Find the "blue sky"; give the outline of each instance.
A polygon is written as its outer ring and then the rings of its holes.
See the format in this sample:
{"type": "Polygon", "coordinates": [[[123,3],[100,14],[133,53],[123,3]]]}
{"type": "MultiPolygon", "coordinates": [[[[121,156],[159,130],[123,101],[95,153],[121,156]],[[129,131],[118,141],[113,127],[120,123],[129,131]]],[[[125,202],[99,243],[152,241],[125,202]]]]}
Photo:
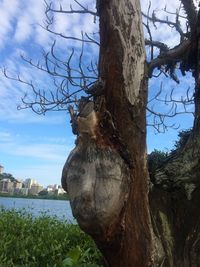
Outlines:
{"type": "MultiPolygon", "coordinates": [[[[5,172],[12,173],[15,177],[20,179],[33,178],[44,185],[60,183],[62,168],[70,151],[74,146],[74,136],[72,135],[68,116],[66,112],[48,113],[44,116],[39,116],[28,110],[17,110],[17,105],[20,104],[20,100],[23,95],[28,89],[27,87],[7,79],[0,74],[0,164],[4,166],[5,172]]],[[[44,12],[44,4],[43,0],[0,0],[0,67],[5,67],[13,74],[20,73],[24,79],[36,81],[40,86],[45,87],[52,86],[46,76],[42,73],[32,70],[20,60],[20,54],[23,54],[34,59],[41,56],[40,51],[44,48],[47,52],[53,41],[54,37],[41,28],[38,24],[43,24],[45,19],[44,12]]],[[[77,36],[80,36],[81,29],[90,33],[96,31],[98,25],[93,23],[94,18],[88,16],[72,15],[69,17],[63,15],[56,17],[55,29],[60,32],[77,36]]],[[[172,148],[177,135],[176,131],[170,130],[165,134],[155,134],[154,128],[149,128],[147,141],[148,143],[148,151],[152,151],[154,148],[161,149],[172,148]]],[[[165,80],[164,86],[167,91],[170,88],[176,87],[176,96],[180,96],[182,88],[188,88],[193,82],[191,77],[187,76],[179,86],[169,79],[165,80]]],[[[173,31],[164,30],[154,34],[172,44],[176,44],[178,38],[173,31]]],[[[57,45],[64,56],[68,48],[78,45],[71,41],[64,43],[58,40],[57,45]]],[[[184,129],[192,126],[192,116],[187,116],[179,118],[184,129]]],[[[155,90],[158,90],[162,80],[150,80],[150,94],[154,94],[155,90]]],[[[168,0],[170,3],[170,8],[175,8],[179,1],[168,0]]],[[[57,1],[64,5],[70,3],[70,0],[57,1]]],[[[147,0],[142,0],[144,10],[147,6],[147,0]]],[[[92,0],[86,2],[90,4],[94,2],[92,0]]],[[[153,0],[152,3],[156,4],[157,0],[153,0]]],[[[82,0],[81,3],[85,3],[87,0],[82,0]]],[[[95,56],[98,51],[93,51],[95,56]]],[[[163,6],[166,1],[162,1],[163,6]]]]}

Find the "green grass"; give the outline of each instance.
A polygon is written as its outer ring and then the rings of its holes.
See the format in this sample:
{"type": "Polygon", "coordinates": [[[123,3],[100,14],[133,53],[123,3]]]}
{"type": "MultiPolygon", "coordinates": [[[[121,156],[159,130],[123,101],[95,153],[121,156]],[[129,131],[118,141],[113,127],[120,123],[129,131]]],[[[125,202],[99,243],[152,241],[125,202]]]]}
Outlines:
{"type": "Polygon", "coordinates": [[[57,218],[53,218],[46,215],[45,214],[38,218],[34,218],[29,214],[24,211],[17,212],[13,210],[7,210],[0,208],[0,267],[63,267],[67,266],[80,267],[95,267],[100,266],[101,258],[100,254],[91,238],[84,233],[77,225],[73,225],[66,222],[59,221],[57,218]]]}

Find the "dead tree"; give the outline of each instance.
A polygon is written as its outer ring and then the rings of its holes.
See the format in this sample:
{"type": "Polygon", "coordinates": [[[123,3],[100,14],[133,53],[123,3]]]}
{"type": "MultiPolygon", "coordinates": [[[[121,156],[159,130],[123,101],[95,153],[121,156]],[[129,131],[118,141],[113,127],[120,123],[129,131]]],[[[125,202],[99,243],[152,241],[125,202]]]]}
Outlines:
{"type": "MultiPolygon", "coordinates": [[[[71,115],[73,132],[77,135],[77,141],[74,149],[70,154],[63,169],[62,180],[63,187],[68,192],[73,213],[82,229],[92,236],[103,255],[107,266],[117,267],[174,266],[181,267],[196,266],[200,265],[199,192],[200,155],[199,151],[200,85],[200,41],[199,37],[200,13],[196,10],[192,0],[181,0],[182,6],[186,14],[187,26],[184,31],[179,24],[182,16],[179,12],[174,13],[175,21],[161,18],[154,12],[150,16],[150,11],[143,15],[146,19],[145,26],[150,37],[144,41],[140,5],[139,0],[98,0],[96,12],[75,1],[81,9],[65,10],[61,7],[57,9],[52,4],[48,4],[46,9],[47,21],[46,30],[66,39],[73,38],[62,34],[53,32],[51,27],[53,20],[52,14],[56,12],[71,14],[75,13],[90,14],[96,19],[99,15],[100,33],[100,42],[87,34],[82,34],[81,38],[74,38],[82,44],[79,56],[79,64],[75,71],[72,64],[73,51],[65,63],[55,54],[55,42],[50,53],[45,54],[45,65],[25,59],[32,66],[51,75],[57,90],[48,93],[36,89],[31,82],[24,81],[19,77],[13,78],[30,86],[35,94],[35,98],[31,103],[24,98],[25,108],[30,107],[39,114],[50,110],[68,109],[71,115]],[[150,185],[148,174],[146,158],[146,107],[159,121],[153,125],[160,131],[160,126],[166,127],[165,118],[174,116],[179,112],[176,105],[180,101],[185,107],[193,102],[195,106],[193,131],[184,146],[163,166],[155,172],[154,184],[150,185]],[[190,70],[196,80],[193,97],[186,91],[186,97],[179,100],[173,99],[173,92],[169,92],[169,98],[161,99],[161,92],[157,93],[153,99],[149,99],[149,103],[155,100],[166,103],[172,103],[172,110],[167,114],[159,113],[147,104],[148,79],[155,75],[155,71],[167,75],[178,83],[180,78],[175,74],[178,67],[183,75],[190,70]],[[180,36],[180,43],[172,48],[161,42],[153,39],[150,23],[155,26],[159,23],[175,28],[180,36]],[[96,65],[92,63],[87,68],[83,68],[84,47],[88,42],[100,47],[99,61],[96,65]],[[145,61],[145,42],[150,48],[150,61],[145,61]],[[84,94],[84,100],[82,105],[77,97],[81,90],[84,94]],[[61,82],[57,82],[55,77],[60,78],[61,82]]],[[[8,73],[4,70],[4,74],[11,78],[8,73]]]]}

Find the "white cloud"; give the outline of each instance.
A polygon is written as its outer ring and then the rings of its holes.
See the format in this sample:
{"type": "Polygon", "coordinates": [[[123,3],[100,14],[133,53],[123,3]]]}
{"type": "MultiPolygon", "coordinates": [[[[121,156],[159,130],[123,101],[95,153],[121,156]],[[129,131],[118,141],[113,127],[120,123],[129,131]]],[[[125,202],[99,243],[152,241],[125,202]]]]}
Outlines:
{"type": "Polygon", "coordinates": [[[64,157],[68,155],[71,149],[72,148],[67,148],[63,145],[55,145],[51,144],[47,143],[49,144],[35,144],[29,145],[31,144],[26,145],[14,146],[14,150],[10,149],[8,150],[13,152],[10,152],[14,155],[26,157],[31,157],[31,158],[44,160],[53,161],[55,162],[62,161],[64,157]]]}
{"type": "MultiPolygon", "coordinates": [[[[3,1],[0,5],[0,39],[3,44],[2,48],[6,48],[5,45],[7,43],[11,44],[10,53],[6,55],[5,59],[1,61],[1,66],[6,66],[6,67],[13,77],[20,73],[20,77],[22,77],[27,81],[32,81],[36,82],[40,89],[46,88],[50,88],[52,85],[44,73],[31,68],[20,60],[19,53],[36,60],[37,61],[40,48],[44,47],[47,52],[50,48],[52,41],[55,36],[49,33],[39,26],[39,24],[43,24],[45,17],[45,5],[43,0],[31,0],[27,1],[23,0],[13,0],[9,1],[3,1]]],[[[1,99],[0,108],[0,120],[19,121],[30,122],[47,121],[46,119],[33,116],[31,117],[30,112],[24,111],[20,112],[16,111],[16,106],[21,103],[21,99],[26,91],[28,91],[30,98],[32,94],[30,89],[25,85],[0,77],[0,95],[1,99]]],[[[75,35],[80,37],[81,31],[80,27],[86,27],[86,30],[92,32],[97,25],[94,25],[92,16],[67,15],[57,14],[55,22],[55,30],[71,36],[75,35]]],[[[59,40],[57,43],[57,50],[61,50],[67,59],[67,49],[63,50],[70,45],[71,46],[79,47],[81,45],[71,41],[66,42],[59,40]]],[[[94,1],[82,1],[81,4],[94,5],[94,1]]],[[[61,2],[62,4],[66,4],[66,1],[61,2]]],[[[71,1],[67,1],[68,6],[71,1]]],[[[76,8],[80,8],[77,4],[76,8]]]]}
{"type": "Polygon", "coordinates": [[[45,19],[45,5],[43,0],[31,0],[27,1],[23,0],[5,0],[0,2],[0,48],[2,49],[6,47],[6,44],[15,41],[19,43],[24,43],[32,38],[32,41],[36,41],[40,40],[40,44],[45,45],[48,41],[50,39],[50,35],[39,27],[39,23],[42,26],[45,19]]]}
{"type": "Polygon", "coordinates": [[[14,37],[15,41],[19,42],[23,42],[27,40],[31,35],[31,19],[29,15],[25,13],[23,16],[18,19],[15,33],[14,37]]]}
{"type": "Polygon", "coordinates": [[[67,18],[66,14],[62,14],[56,13],[55,16],[55,21],[53,29],[55,30],[59,33],[64,33],[69,30],[70,30],[71,26],[72,28],[73,18],[69,15],[67,18]]]}
{"type": "MultiPolygon", "coordinates": [[[[0,132],[0,151],[11,156],[16,156],[28,159],[28,158],[34,160],[40,160],[48,162],[52,161],[55,162],[53,163],[62,161],[69,153],[73,147],[73,143],[69,146],[66,145],[66,142],[61,144],[58,143],[56,144],[48,142],[49,141],[53,141],[46,138],[45,143],[37,142],[31,142],[31,139],[27,140],[25,138],[20,138],[16,136],[12,136],[10,133],[6,132],[0,132]],[[25,142],[23,139],[27,141],[25,142]]],[[[61,141],[61,139],[59,140],[56,141],[61,141]]]]}
{"type": "Polygon", "coordinates": [[[8,39],[8,34],[11,34],[13,30],[13,24],[12,24],[17,16],[18,16],[19,8],[19,1],[17,0],[12,0],[6,1],[8,0],[4,0],[0,2],[0,48],[5,47],[7,43],[8,39]]]}
{"type": "Polygon", "coordinates": [[[45,8],[44,1],[40,0],[31,0],[27,1],[23,1],[24,7],[21,11],[21,12],[16,19],[17,20],[17,24],[15,30],[15,36],[14,34],[15,41],[22,43],[29,40],[31,37],[32,41],[36,41],[40,40],[39,44],[40,44],[44,45],[46,41],[47,44],[49,39],[49,34],[42,29],[39,25],[43,25],[43,21],[45,20],[45,8]]]}

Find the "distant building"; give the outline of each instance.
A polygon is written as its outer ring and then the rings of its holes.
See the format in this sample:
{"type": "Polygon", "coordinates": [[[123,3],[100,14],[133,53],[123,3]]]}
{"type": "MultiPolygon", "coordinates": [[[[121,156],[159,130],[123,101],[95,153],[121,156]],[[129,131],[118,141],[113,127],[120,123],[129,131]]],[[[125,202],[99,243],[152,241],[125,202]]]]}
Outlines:
{"type": "Polygon", "coordinates": [[[29,189],[27,188],[21,188],[20,191],[21,194],[24,195],[28,195],[28,193],[29,189]]]}
{"type": "Polygon", "coordinates": [[[28,191],[29,194],[32,195],[36,195],[43,190],[43,187],[41,185],[37,184],[33,184],[29,190],[28,191]]]}
{"type": "Polygon", "coordinates": [[[54,186],[52,185],[48,185],[47,188],[48,191],[53,191],[54,190],[54,186]]]}
{"type": "Polygon", "coordinates": [[[66,193],[64,189],[62,188],[58,188],[56,191],[57,196],[58,195],[66,193]]]}
{"type": "Polygon", "coordinates": [[[22,185],[23,185],[22,182],[16,180],[16,181],[13,182],[13,185],[14,193],[21,193],[22,185]]]}
{"type": "Polygon", "coordinates": [[[14,185],[14,189],[21,189],[23,184],[21,184],[23,183],[17,180],[16,179],[13,183],[14,185]]]}
{"type": "Polygon", "coordinates": [[[25,188],[26,188],[30,189],[33,184],[38,184],[36,180],[29,178],[25,180],[24,183],[25,188]]]}
{"type": "Polygon", "coordinates": [[[4,168],[1,164],[0,166],[0,173],[1,175],[4,171],[4,168]]]}
{"type": "Polygon", "coordinates": [[[60,187],[59,186],[58,184],[54,184],[53,189],[56,190],[60,187]]]}
{"type": "Polygon", "coordinates": [[[48,185],[46,189],[49,195],[54,195],[54,186],[52,185],[48,185]]]}
{"type": "Polygon", "coordinates": [[[1,180],[0,181],[0,192],[5,193],[13,193],[14,188],[13,187],[13,181],[12,183],[10,179],[3,179],[1,180]]]}
{"type": "Polygon", "coordinates": [[[49,195],[55,195],[64,194],[65,192],[63,188],[57,184],[53,184],[55,185],[48,185],[46,189],[49,195]]]}

